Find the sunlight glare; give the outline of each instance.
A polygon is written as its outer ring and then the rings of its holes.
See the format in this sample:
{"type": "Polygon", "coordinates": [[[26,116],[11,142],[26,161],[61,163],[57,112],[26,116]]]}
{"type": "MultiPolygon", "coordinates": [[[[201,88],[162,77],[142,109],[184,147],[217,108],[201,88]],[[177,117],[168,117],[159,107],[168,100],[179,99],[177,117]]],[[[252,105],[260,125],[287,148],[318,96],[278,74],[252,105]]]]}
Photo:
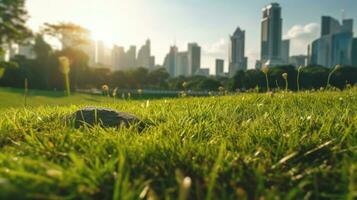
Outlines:
{"type": "Polygon", "coordinates": [[[116,36],[114,34],[113,30],[113,26],[108,23],[102,23],[104,21],[100,21],[101,23],[93,23],[88,25],[88,28],[91,33],[91,39],[95,40],[96,41],[103,41],[106,45],[110,46],[114,45],[116,36]]]}

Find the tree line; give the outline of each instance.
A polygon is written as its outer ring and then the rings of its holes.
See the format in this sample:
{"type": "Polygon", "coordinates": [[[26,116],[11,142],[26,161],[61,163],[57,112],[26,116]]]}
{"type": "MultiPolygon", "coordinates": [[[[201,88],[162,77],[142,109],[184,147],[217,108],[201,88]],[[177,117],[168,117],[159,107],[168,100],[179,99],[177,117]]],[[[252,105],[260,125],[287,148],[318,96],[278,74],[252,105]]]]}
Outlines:
{"type": "MultiPolygon", "coordinates": [[[[267,85],[266,76],[261,70],[257,70],[237,71],[234,77],[230,78],[224,77],[207,77],[199,76],[170,78],[168,72],[163,68],[157,68],[151,71],[141,67],[126,71],[112,71],[106,67],[94,68],[89,65],[89,57],[80,47],[89,43],[89,31],[81,26],[70,23],[44,24],[40,32],[36,33],[31,32],[25,25],[27,18],[27,12],[25,8],[25,0],[0,1],[0,55],[4,53],[4,45],[13,43],[22,44],[30,39],[34,40],[33,49],[36,59],[29,59],[23,56],[16,56],[9,62],[0,61],[0,86],[23,88],[25,78],[30,88],[34,89],[55,90],[63,90],[65,86],[64,79],[61,75],[58,58],[64,56],[68,58],[71,62],[69,77],[71,84],[71,90],[93,88],[100,88],[105,84],[113,88],[126,89],[161,89],[178,90],[217,91],[223,88],[230,91],[258,89],[263,92],[267,85]],[[54,49],[46,42],[45,37],[51,37],[64,44],[63,48],[59,50],[54,49]]],[[[298,70],[293,66],[279,66],[270,69],[268,74],[267,72],[269,88],[276,89],[285,88],[286,81],[282,76],[285,72],[288,77],[288,90],[297,90],[299,83],[300,89],[318,89],[325,86],[330,73],[332,69],[320,66],[309,66],[301,69],[299,82],[297,80],[298,70]]],[[[343,66],[334,73],[331,78],[331,85],[342,89],[348,85],[354,85],[357,81],[357,68],[350,66],[343,66]]]]}

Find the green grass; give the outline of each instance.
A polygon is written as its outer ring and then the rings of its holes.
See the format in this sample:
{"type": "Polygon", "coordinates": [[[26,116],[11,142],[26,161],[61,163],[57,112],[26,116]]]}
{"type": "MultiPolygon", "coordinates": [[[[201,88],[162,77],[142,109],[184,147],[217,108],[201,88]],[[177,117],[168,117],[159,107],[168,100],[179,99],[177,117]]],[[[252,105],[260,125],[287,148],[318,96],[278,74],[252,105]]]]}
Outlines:
{"type": "MultiPolygon", "coordinates": [[[[45,105],[50,106],[55,106],[79,104],[88,104],[108,102],[113,100],[102,96],[89,95],[83,94],[76,94],[69,97],[65,96],[64,92],[45,91],[37,90],[30,90],[28,96],[27,100],[27,104],[31,107],[36,107],[45,105]]],[[[5,108],[14,107],[23,107],[25,102],[24,97],[24,90],[22,89],[4,88],[0,88],[0,110],[5,108]]]]}
{"type": "MultiPolygon", "coordinates": [[[[235,96],[175,99],[146,101],[120,101],[113,103],[83,101],[87,96],[76,95],[69,98],[44,98],[41,104],[73,104],[66,106],[39,106],[28,108],[3,108],[0,112],[0,199],[141,199],[186,199],[231,199],[330,199],[357,199],[357,88],[341,92],[323,92],[267,95],[263,94],[247,94],[235,96]],[[103,129],[99,127],[74,129],[73,123],[66,123],[65,117],[89,103],[132,113],[153,124],[140,133],[135,128],[127,129],[103,129]],[[191,178],[191,185],[187,180],[186,176],[191,178]]],[[[9,91],[2,94],[0,104],[4,106],[3,98],[9,91]]],[[[13,102],[17,96],[21,100],[21,95],[13,94],[13,102]]]]}

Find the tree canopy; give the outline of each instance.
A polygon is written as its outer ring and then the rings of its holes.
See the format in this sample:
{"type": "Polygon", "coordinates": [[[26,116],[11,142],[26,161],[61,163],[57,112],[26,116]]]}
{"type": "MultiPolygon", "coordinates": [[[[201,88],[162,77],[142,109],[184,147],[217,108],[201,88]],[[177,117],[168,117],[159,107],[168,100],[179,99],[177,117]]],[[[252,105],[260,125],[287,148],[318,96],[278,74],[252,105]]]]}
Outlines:
{"type": "Polygon", "coordinates": [[[72,48],[77,47],[81,45],[85,45],[89,43],[89,37],[90,33],[87,29],[82,27],[82,26],[72,23],[66,23],[62,22],[62,23],[55,24],[45,23],[43,28],[42,29],[42,33],[53,37],[59,40],[65,48],[71,47],[72,48]]]}
{"type": "Polygon", "coordinates": [[[25,39],[31,35],[31,31],[26,27],[26,22],[28,18],[27,12],[25,8],[25,0],[1,0],[0,3],[0,54],[4,52],[3,44],[20,43],[25,39]]]}

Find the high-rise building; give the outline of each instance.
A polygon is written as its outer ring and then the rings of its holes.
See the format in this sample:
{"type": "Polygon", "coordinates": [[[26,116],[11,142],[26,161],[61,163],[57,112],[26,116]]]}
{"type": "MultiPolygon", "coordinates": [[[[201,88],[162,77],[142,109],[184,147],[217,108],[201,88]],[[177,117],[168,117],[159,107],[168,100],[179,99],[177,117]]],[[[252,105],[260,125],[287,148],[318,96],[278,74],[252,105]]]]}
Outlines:
{"type": "Polygon", "coordinates": [[[200,69],[201,63],[201,47],[196,43],[189,43],[188,46],[188,76],[190,76],[194,75],[196,71],[200,69]]]}
{"type": "Polygon", "coordinates": [[[328,67],[333,67],[338,64],[345,65],[352,65],[352,57],[353,35],[353,19],[346,19],[342,21],[342,24],[338,23],[340,22],[332,17],[324,16],[323,15],[321,25],[321,36],[318,40],[313,41],[309,49],[309,63],[315,65],[320,65],[328,67]]]}
{"type": "Polygon", "coordinates": [[[197,70],[194,75],[198,76],[202,76],[209,77],[210,70],[208,69],[210,68],[201,68],[197,70]]]}
{"type": "Polygon", "coordinates": [[[285,64],[289,64],[290,48],[290,40],[284,40],[282,41],[281,52],[281,58],[284,63],[285,64]]]}
{"type": "Polygon", "coordinates": [[[114,46],[112,52],[113,55],[112,56],[113,62],[112,60],[113,66],[113,70],[123,70],[128,66],[125,66],[125,52],[124,47],[119,46],[115,45],[114,46]]]}
{"type": "Polygon", "coordinates": [[[282,25],[281,8],[278,3],[273,3],[269,5],[262,9],[263,17],[262,15],[261,32],[261,61],[263,65],[271,66],[275,66],[283,64],[281,52],[282,48],[282,25]]]}
{"type": "Polygon", "coordinates": [[[136,46],[130,46],[128,51],[126,52],[125,57],[125,67],[128,68],[133,68],[137,67],[136,58],[136,46]]]}
{"type": "Polygon", "coordinates": [[[179,49],[175,46],[171,46],[170,49],[169,53],[166,55],[163,66],[164,66],[172,78],[176,76],[176,62],[178,50],[179,49]]]}
{"type": "Polygon", "coordinates": [[[247,68],[247,57],[245,57],[245,31],[241,29],[238,27],[234,33],[230,38],[229,58],[229,72],[230,76],[233,76],[236,72],[238,70],[246,70],[247,68]]]}
{"type": "Polygon", "coordinates": [[[297,55],[295,56],[291,56],[289,59],[289,64],[290,64],[296,67],[303,66],[304,68],[307,64],[307,56],[305,55],[297,55]]]}
{"type": "Polygon", "coordinates": [[[222,59],[216,59],[215,64],[215,70],[216,76],[224,76],[224,60],[222,59]]]}
{"type": "Polygon", "coordinates": [[[150,40],[147,40],[145,44],[145,45],[142,46],[138,53],[137,64],[140,67],[149,68],[147,69],[152,69],[154,67],[155,63],[152,63],[153,59],[151,57],[151,44],[150,40]]]}
{"type": "Polygon", "coordinates": [[[354,38],[353,40],[352,53],[351,58],[352,56],[352,66],[353,66],[357,67],[357,38],[354,38]]]}
{"type": "Polygon", "coordinates": [[[189,56],[188,52],[178,52],[176,58],[176,67],[175,76],[191,76],[193,75],[189,73],[189,56]]]}

